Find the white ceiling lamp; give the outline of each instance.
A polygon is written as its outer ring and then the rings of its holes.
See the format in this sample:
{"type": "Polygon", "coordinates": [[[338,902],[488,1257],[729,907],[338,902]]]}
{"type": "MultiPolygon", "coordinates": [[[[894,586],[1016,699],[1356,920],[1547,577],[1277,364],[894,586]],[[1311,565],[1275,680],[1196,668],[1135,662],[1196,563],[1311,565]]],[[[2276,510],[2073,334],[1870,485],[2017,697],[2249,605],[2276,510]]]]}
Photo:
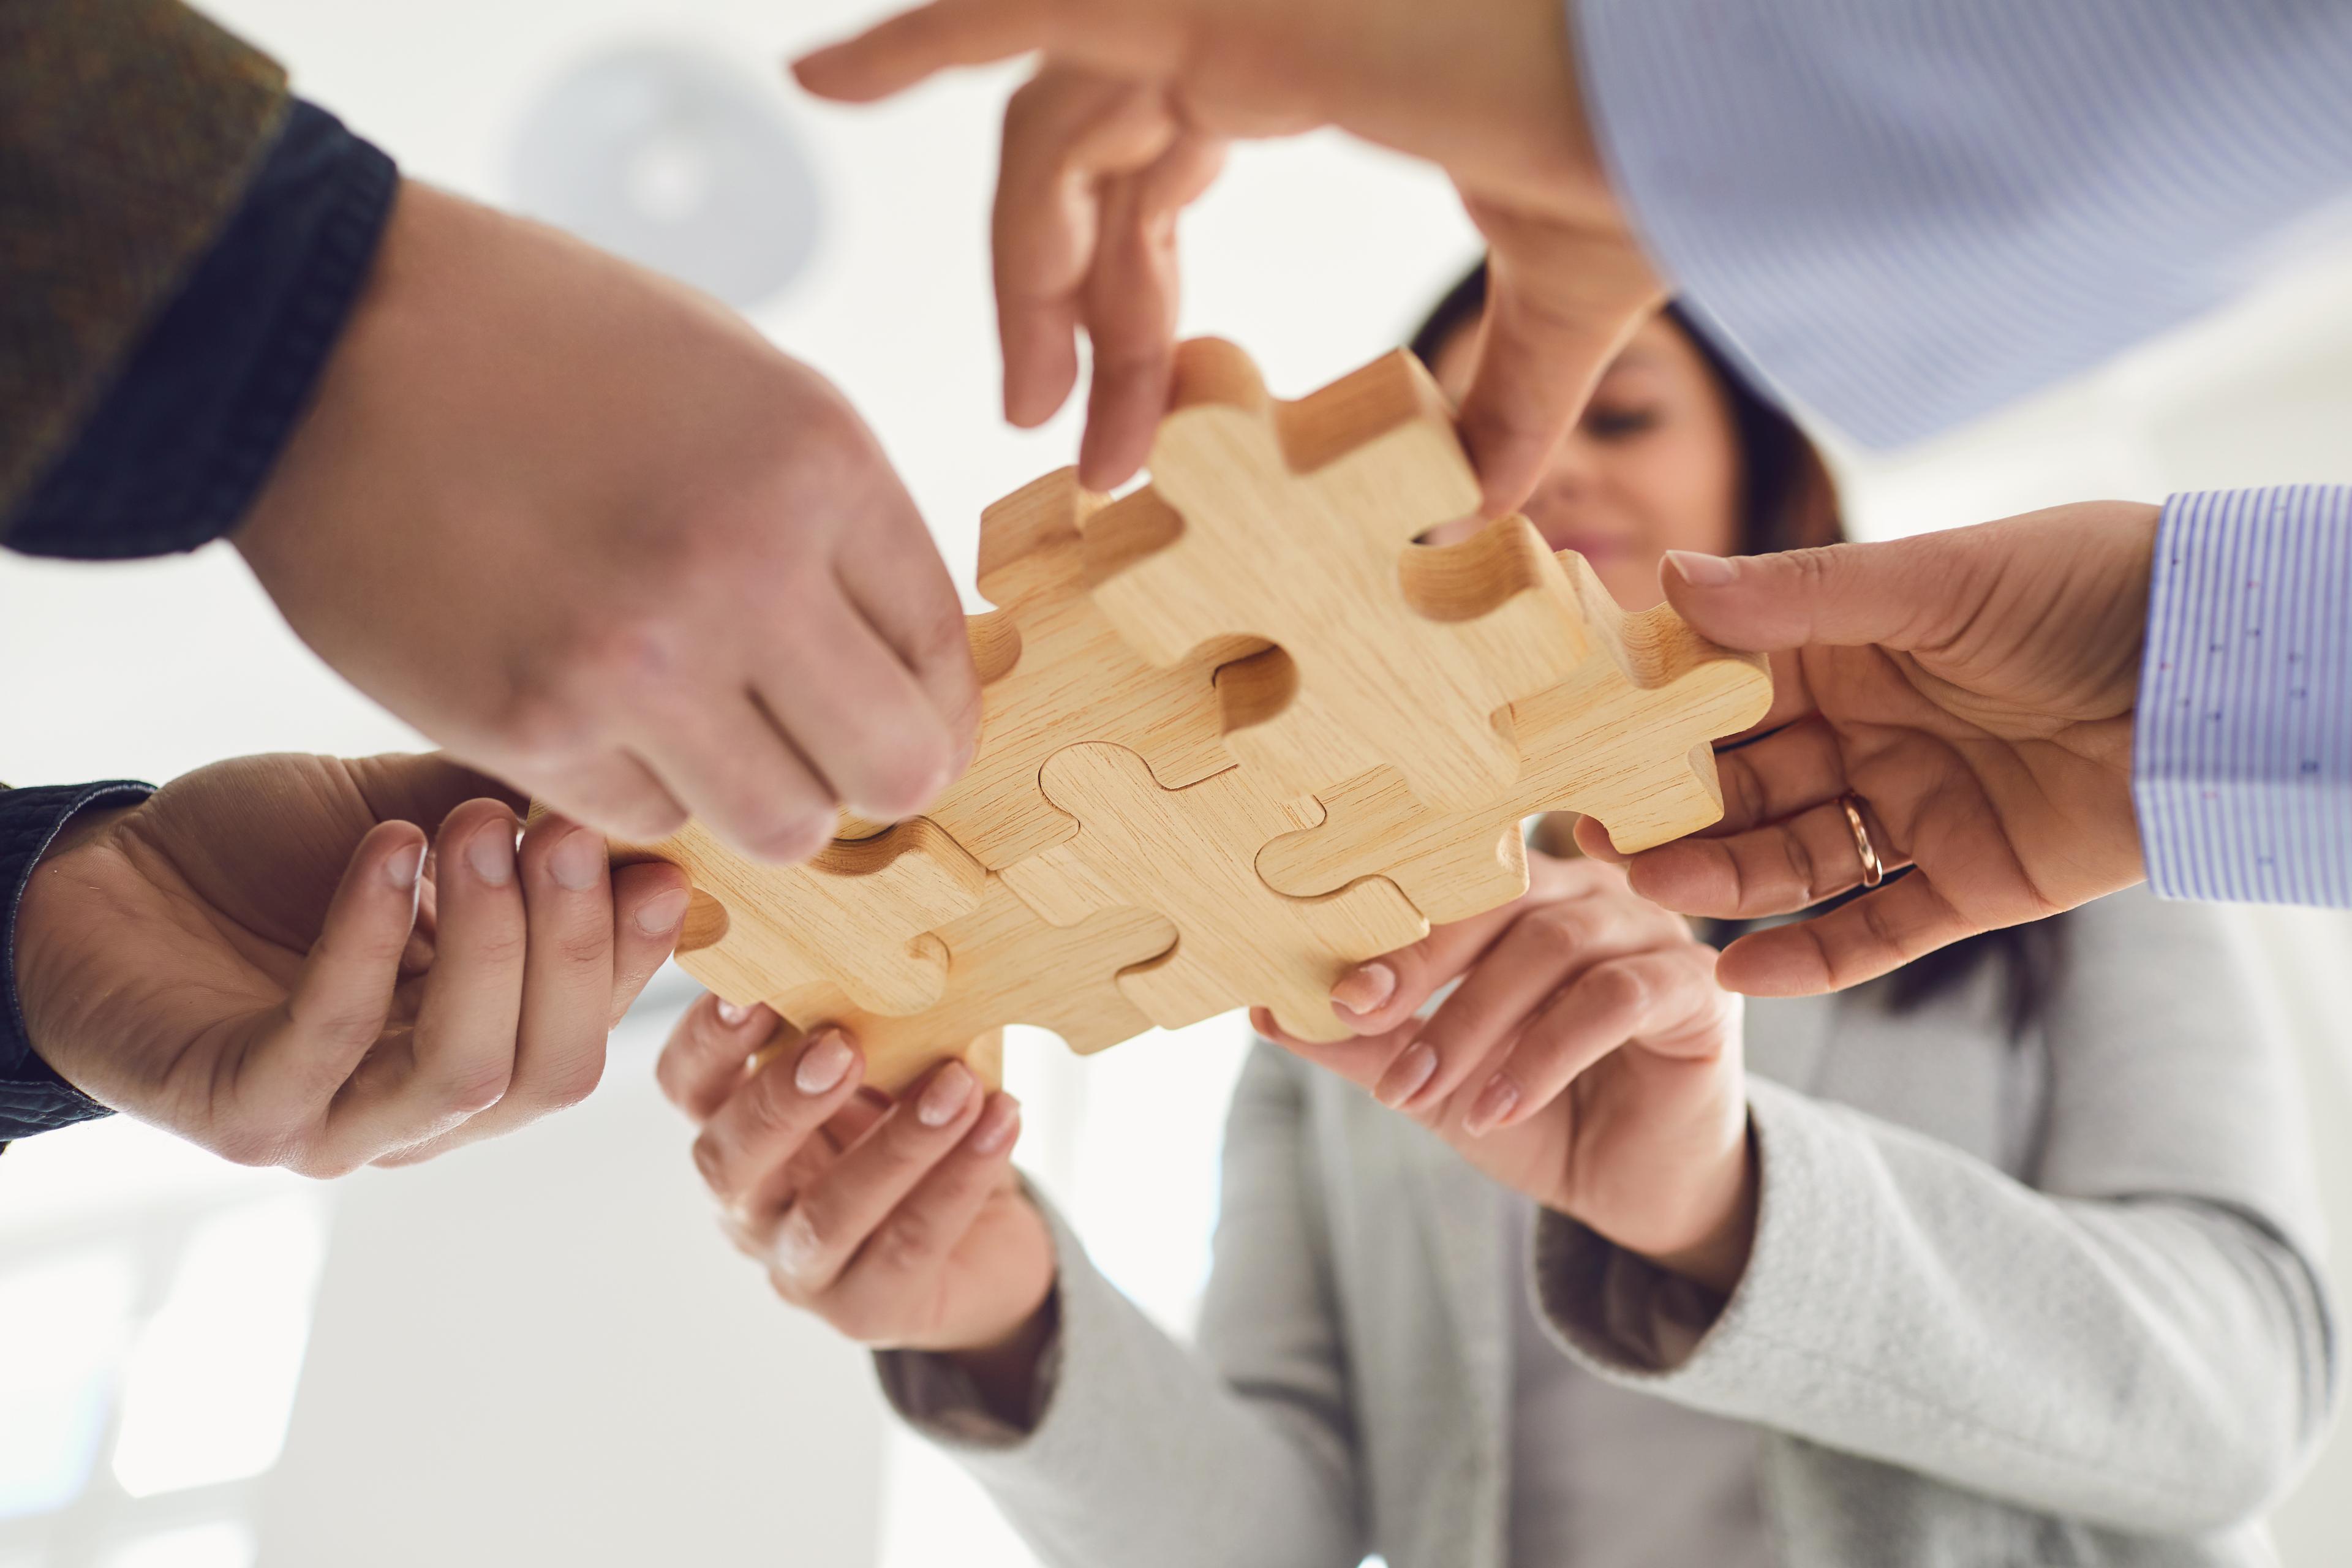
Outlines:
{"type": "Polygon", "coordinates": [[[818,234],[821,206],[814,169],[782,110],[782,81],[764,79],[741,63],[708,48],[672,43],[637,43],[611,48],[565,69],[533,101],[524,115],[513,149],[512,181],[517,207],[620,255],[687,281],[742,310],[773,299],[806,266],[818,234]]]}

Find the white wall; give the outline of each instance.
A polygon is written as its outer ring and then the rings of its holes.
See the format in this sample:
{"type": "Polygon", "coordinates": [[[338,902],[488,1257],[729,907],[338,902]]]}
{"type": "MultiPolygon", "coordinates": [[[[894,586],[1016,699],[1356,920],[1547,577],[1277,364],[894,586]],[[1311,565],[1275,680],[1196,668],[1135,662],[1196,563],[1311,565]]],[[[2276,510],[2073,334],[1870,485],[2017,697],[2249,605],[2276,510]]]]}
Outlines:
{"type": "MultiPolygon", "coordinates": [[[[586,1106],[524,1135],[412,1172],[368,1173],[341,1187],[311,1352],[285,1458],[253,1502],[267,1563],[747,1563],[1018,1562],[952,1475],[887,1436],[861,1357],[781,1308],[717,1237],[686,1162],[684,1130],[653,1093],[646,1072],[660,1018],[625,1032],[604,1087],[586,1106]]],[[[984,244],[994,112],[1010,79],[997,71],[950,80],[876,110],[841,111],[778,94],[819,163],[828,223],[811,272],[758,319],[780,342],[841,381],[875,424],[967,586],[980,506],[1071,455],[1073,422],[1022,436],[997,421],[984,244]]],[[[2168,344],[1925,451],[1843,464],[1862,530],[1884,535],[2073,499],[2244,480],[2352,476],[2352,269],[2336,258],[2168,344]]],[[[0,669],[44,670],[70,638],[79,663],[69,678],[0,685],[0,778],[169,777],[215,755],[269,749],[363,751],[413,743],[403,728],[345,690],[287,634],[230,555],[214,549],[189,559],[100,570],[0,558],[0,669]]],[[[299,84],[392,149],[413,174],[493,201],[503,196],[504,153],[523,100],[565,62],[617,37],[684,36],[759,67],[878,8],[867,0],[217,0],[212,9],[291,63],[299,84]]],[[[1191,225],[1187,329],[1230,334],[1260,356],[1277,392],[1299,393],[1385,348],[1475,248],[1443,181],[1386,156],[1318,138],[1244,153],[1191,225]]],[[[1202,1266],[1216,1114],[1235,1058],[1231,1026],[1184,1041],[1142,1040],[1081,1068],[1045,1054],[1015,1059],[1013,1086],[1031,1103],[1027,1153],[1101,1243],[1113,1271],[1169,1322],[1181,1324],[1202,1266]]],[[[2352,945],[2340,926],[2268,916],[2271,947],[2302,954],[2287,966],[2336,1128],[2352,1120],[2340,1004],[2307,987],[2342,976],[2352,945]]],[[[2333,1458],[2285,1521],[2293,1563],[2338,1563],[2352,1539],[2352,1451],[2333,1458]]],[[[0,1165],[0,1249],[25,1250],[124,1209],[8,1230],[9,1202],[45,1202],[42,1173],[71,1166],[69,1133],[24,1146],[0,1165]]],[[[2340,1157],[2330,1167],[2339,1228],[2352,1225],[2352,1182],[2340,1157]]]]}

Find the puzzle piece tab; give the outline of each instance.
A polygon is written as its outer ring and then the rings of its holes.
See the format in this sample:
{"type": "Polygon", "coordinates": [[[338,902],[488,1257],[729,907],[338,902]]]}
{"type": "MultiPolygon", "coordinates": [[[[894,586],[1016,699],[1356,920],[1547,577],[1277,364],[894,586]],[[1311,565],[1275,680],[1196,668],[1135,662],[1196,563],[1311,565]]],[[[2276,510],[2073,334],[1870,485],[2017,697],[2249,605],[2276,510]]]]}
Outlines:
{"type": "Polygon", "coordinates": [[[1070,743],[1103,740],[1141,754],[1161,785],[1179,788],[1234,765],[1222,738],[1212,679],[1217,664],[1263,647],[1247,639],[1213,645],[1165,668],[1149,663],[1129,646],[1088,594],[1081,525],[1104,501],[1078,485],[1073,469],[1061,469],[987,508],[980,535],[979,586],[1000,609],[971,621],[971,642],[982,679],[982,715],[974,763],[927,812],[990,870],[1002,869],[1067,837],[1076,826],[1045,799],[1036,782],[1044,760],[1070,743]]]}
{"type": "Polygon", "coordinates": [[[936,1004],[948,984],[948,949],[929,932],[978,908],[987,872],[940,826],[919,818],[860,841],[837,841],[807,864],[782,868],[751,860],[718,841],[698,822],[656,844],[614,846],[615,863],[658,859],[679,866],[700,896],[677,956],[681,967],[721,997],[746,1006],[804,985],[835,985],[859,1006],[878,1013],[909,1016],[936,1004]]]}
{"type": "Polygon", "coordinates": [[[1232,769],[1182,790],[1161,789],[1139,756],[1115,745],[1082,744],[1056,752],[1041,770],[1044,792],[1081,826],[1066,847],[1100,883],[1174,921],[1176,946],[1162,957],[1121,973],[1118,983],[1142,1013],[1162,1026],[1181,1028],[1246,1002],[1269,1005],[1283,1028],[1305,1039],[1329,1040],[1348,1036],[1329,1005],[1329,988],[1357,963],[1420,939],[1428,924],[1394,887],[1373,877],[1314,900],[1289,899],[1268,889],[1253,868],[1254,854],[1268,837],[1314,820],[1314,810],[1270,792],[1244,768],[1232,769]]]}
{"type": "Polygon", "coordinates": [[[1496,907],[1526,891],[1528,874],[1519,832],[1522,818],[1547,810],[1573,810],[1599,818],[1621,852],[1650,847],[1719,821],[1723,805],[1711,742],[1757,723],[1770,706],[1771,682],[1762,656],[1731,652],[1706,640],[1665,605],[1631,616],[1621,611],[1580,557],[1565,551],[1559,557],[1580,599],[1600,653],[1571,679],[1513,705],[1514,728],[1524,757],[1521,776],[1504,796],[1471,811],[1438,812],[1422,804],[1395,769],[1371,771],[1318,795],[1328,814],[1321,825],[1273,838],[1257,856],[1257,869],[1271,888],[1296,896],[1311,896],[1374,874],[1388,877],[1433,922],[1451,922],[1496,907]]]}
{"type": "Polygon", "coordinates": [[[992,875],[977,908],[933,932],[949,955],[945,988],[936,1002],[917,1013],[894,1016],[861,1008],[838,987],[816,981],[768,995],[769,1005],[801,1031],[836,1023],[851,1032],[866,1058],[866,1083],[894,1095],[941,1059],[961,1057],[993,1088],[999,1080],[997,1061],[982,1046],[1005,1025],[1023,1024],[1052,1030],[1074,1051],[1089,1054],[1145,1032],[1152,1024],[1122,992],[1115,978],[1120,971],[1164,954],[1177,942],[1177,930],[1165,917],[1138,908],[1114,909],[1067,929],[1048,925],[992,875]]]}
{"type": "Polygon", "coordinates": [[[1310,793],[1385,762],[1424,800],[1447,810],[1470,807],[1498,796],[1516,778],[1520,760],[1503,714],[1509,704],[1567,678],[1588,652],[1570,589],[1529,523],[1517,517],[1494,523],[1465,542],[1440,548],[1412,542],[1424,531],[1474,513],[1481,496],[1440,391],[1410,353],[1394,353],[1297,403],[1275,404],[1243,351],[1216,340],[1194,340],[1178,351],[1173,410],[1162,422],[1152,450],[1150,486],[1104,508],[1083,529],[1096,602],[1147,659],[1172,665],[1213,639],[1244,635],[1271,640],[1280,653],[1220,680],[1228,747],[1280,793],[1310,793]]]}

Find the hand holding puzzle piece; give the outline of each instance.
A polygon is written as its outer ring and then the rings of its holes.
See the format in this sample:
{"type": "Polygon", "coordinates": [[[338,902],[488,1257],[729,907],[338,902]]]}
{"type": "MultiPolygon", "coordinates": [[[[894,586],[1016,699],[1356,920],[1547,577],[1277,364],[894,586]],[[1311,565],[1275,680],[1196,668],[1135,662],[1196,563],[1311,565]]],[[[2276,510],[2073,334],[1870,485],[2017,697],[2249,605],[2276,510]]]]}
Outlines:
{"type": "Polygon", "coordinates": [[[1274,403],[1241,350],[1207,339],[1181,347],[1174,403],[1153,447],[1150,485],[1112,503],[1084,493],[1066,469],[1028,485],[983,515],[980,583],[1000,609],[971,621],[984,706],[975,763],[925,817],[837,844],[807,867],[762,867],[730,854],[696,826],[655,845],[615,846],[616,859],[667,858],[686,868],[698,895],[678,962],[728,1001],[768,1004],[798,1028],[840,1023],[868,1054],[867,1081],[892,1092],[951,1056],[996,1080],[995,1031],[1014,1022],[1052,1028],[1082,1051],[1252,1003],[1272,1005],[1286,1028],[1309,1038],[1342,1036],[1328,992],[1355,964],[1526,891],[1520,819],[1562,807],[1596,816],[1620,849],[1643,848],[1712,825],[1723,812],[1710,742],[1753,725],[1771,701],[1762,658],[1709,645],[1665,608],[1625,616],[1572,552],[1552,556],[1525,518],[1507,518],[1449,547],[1413,541],[1474,510],[1479,492],[1442,396],[1410,353],[1393,353],[1298,403],[1274,403]]]}

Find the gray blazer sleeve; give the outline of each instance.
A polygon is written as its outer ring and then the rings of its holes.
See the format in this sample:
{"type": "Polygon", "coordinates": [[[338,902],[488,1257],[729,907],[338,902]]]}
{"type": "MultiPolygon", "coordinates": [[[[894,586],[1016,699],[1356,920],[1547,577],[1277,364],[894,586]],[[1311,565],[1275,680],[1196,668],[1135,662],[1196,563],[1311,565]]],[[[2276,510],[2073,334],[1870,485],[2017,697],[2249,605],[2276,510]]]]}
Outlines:
{"type": "Polygon", "coordinates": [[[981,1418],[932,1357],[889,1352],[877,1357],[884,1389],[899,1413],[974,1474],[1040,1557],[1073,1568],[1195,1568],[1202,1563],[1272,1568],[1352,1568],[1365,1553],[1354,1475],[1349,1379],[1330,1293],[1328,1245],[1307,1174],[1301,1089],[1266,1052],[1253,1053],[1235,1092],[1225,1137],[1216,1264],[1194,1353],[1171,1340],[1094,1268],[1069,1226],[1048,1207],[1058,1258],[1059,1331],[1045,1359],[1039,1416],[1025,1434],[981,1418]]]}
{"type": "Polygon", "coordinates": [[[1645,1264],[1560,1216],[1546,1215],[1538,1237],[1538,1289],[1561,1342],[1597,1372],[1658,1394],[2026,1506],[2139,1532],[2206,1533],[2254,1515],[2292,1479],[2326,1424],[2336,1378],[2332,1319],[2317,1269],[2301,1101],[2290,1042],[2269,1023],[2213,912],[2133,897],[2076,921],[2074,978],[2047,1015],[2052,1095],[2037,1188],[1912,1131],[1759,1081],[1750,1090],[1762,1182],[1758,1235],[1746,1275],[1694,1344],[1672,1332],[1676,1289],[1645,1264]]]}

